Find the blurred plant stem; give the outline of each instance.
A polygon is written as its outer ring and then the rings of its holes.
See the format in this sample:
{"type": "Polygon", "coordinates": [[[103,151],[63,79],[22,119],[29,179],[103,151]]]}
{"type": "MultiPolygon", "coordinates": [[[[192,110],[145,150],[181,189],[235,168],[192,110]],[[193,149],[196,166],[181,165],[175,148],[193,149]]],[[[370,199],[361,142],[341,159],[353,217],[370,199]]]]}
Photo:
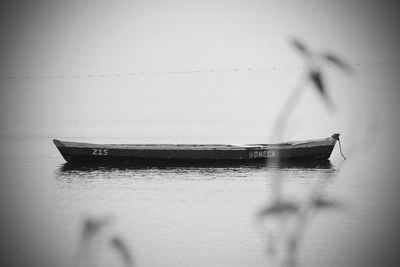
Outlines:
{"type": "Polygon", "coordinates": [[[77,266],[88,267],[93,267],[98,266],[97,260],[100,256],[100,253],[104,253],[105,245],[108,243],[117,253],[118,257],[122,260],[123,266],[129,267],[133,267],[133,257],[125,241],[119,236],[114,234],[111,238],[107,235],[107,231],[110,226],[111,218],[108,216],[99,216],[97,217],[87,217],[82,223],[80,238],[77,254],[77,266]]]}
{"type": "MultiPolygon", "coordinates": [[[[286,267],[294,267],[298,264],[297,260],[299,245],[306,229],[314,215],[317,211],[325,209],[333,209],[341,206],[335,201],[322,198],[326,185],[326,180],[319,179],[315,182],[314,186],[303,202],[290,200],[283,196],[284,177],[279,169],[280,165],[279,154],[278,150],[274,159],[267,158],[266,163],[267,167],[277,167],[271,182],[271,199],[269,203],[261,209],[258,214],[258,218],[260,222],[267,226],[266,240],[267,242],[267,255],[273,266],[286,267]]],[[[334,105],[328,95],[323,77],[321,65],[325,62],[329,62],[347,72],[351,71],[347,64],[336,56],[330,53],[321,54],[321,55],[315,53],[309,49],[300,41],[293,39],[292,44],[296,50],[300,52],[310,67],[302,76],[284,104],[276,119],[270,140],[274,143],[280,141],[284,135],[291,114],[295,109],[307,85],[311,84],[317,90],[328,110],[333,111],[334,105]]]]}
{"type": "Polygon", "coordinates": [[[300,99],[307,84],[308,79],[304,76],[302,76],[297,83],[285,103],[277,117],[274,125],[272,133],[269,140],[273,143],[279,142],[283,135],[286,129],[287,122],[292,112],[297,105],[300,99]]]}

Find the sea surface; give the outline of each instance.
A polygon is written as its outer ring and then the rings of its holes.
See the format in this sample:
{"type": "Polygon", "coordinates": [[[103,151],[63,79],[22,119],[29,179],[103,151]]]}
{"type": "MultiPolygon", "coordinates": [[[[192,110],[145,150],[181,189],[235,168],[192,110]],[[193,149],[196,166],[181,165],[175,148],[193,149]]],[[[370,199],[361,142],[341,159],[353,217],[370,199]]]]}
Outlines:
{"type": "MultiPolygon", "coordinates": [[[[297,260],[298,266],[399,266],[400,260],[397,251],[400,244],[399,187],[399,127],[397,102],[399,94],[384,76],[389,74],[381,67],[361,69],[361,79],[350,86],[350,82],[334,83],[331,94],[339,109],[334,113],[327,112],[314,91],[307,91],[291,117],[284,140],[296,140],[327,137],[336,132],[341,132],[343,153],[348,157],[345,162],[336,146],[328,164],[276,166],[188,167],[140,168],[133,166],[107,167],[77,167],[66,163],[52,143],[52,139],[105,143],[252,143],[267,142],[277,114],[290,90],[268,91],[262,79],[266,73],[244,73],[228,77],[215,74],[200,74],[186,77],[116,80],[32,81],[14,82],[3,96],[0,139],[1,262],[10,266],[71,266],[80,263],[80,247],[84,222],[89,219],[98,220],[106,219],[108,223],[96,238],[98,249],[93,260],[100,266],[122,265],[120,256],[110,245],[111,238],[118,237],[128,249],[136,266],[271,266],[264,226],[258,218],[260,211],[271,203],[274,182],[278,179],[285,198],[301,203],[307,200],[316,183],[324,183],[322,195],[338,204],[337,208],[322,210],[312,215],[301,240],[297,260]],[[386,80],[386,88],[375,86],[374,80],[386,80]],[[248,81],[248,90],[241,92],[244,81],[248,81]],[[195,86],[186,93],[183,89],[189,84],[195,86]],[[221,90],[214,89],[219,80],[223,85],[221,90]]],[[[273,79],[284,80],[286,73],[275,73],[273,79]]]]}

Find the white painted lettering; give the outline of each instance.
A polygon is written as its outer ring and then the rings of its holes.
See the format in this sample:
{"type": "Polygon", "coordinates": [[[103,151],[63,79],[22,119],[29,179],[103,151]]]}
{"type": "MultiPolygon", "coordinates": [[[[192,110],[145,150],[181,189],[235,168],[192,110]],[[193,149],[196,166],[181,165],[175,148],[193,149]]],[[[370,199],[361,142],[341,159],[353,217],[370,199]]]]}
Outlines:
{"type": "Polygon", "coordinates": [[[263,151],[250,151],[249,153],[249,157],[250,159],[255,158],[272,158],[276,157],[276,155],[275,151],[265,150],[263,151]]]}
{"type": "Polygon", "coordinates": [[[92,155],[101,156],[107,156],[108,154],[108,149],[104,148],[93,148],[92,155]]]}

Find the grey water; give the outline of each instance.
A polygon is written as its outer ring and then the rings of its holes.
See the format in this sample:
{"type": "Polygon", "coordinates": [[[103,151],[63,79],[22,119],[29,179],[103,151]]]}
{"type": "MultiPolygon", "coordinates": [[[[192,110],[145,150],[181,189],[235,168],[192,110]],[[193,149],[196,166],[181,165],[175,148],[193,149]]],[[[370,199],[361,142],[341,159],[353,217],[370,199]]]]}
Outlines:
{"type": "MultiPolygon", "coordinates": [[[[223,74],[225,86],[217,91],[212,85],[219,74],[201,74],[179,78],[126,79],[43,81],[19,81],[8,84],[8,90],[2,95],[0,145],[1,262],[10,266],[72,266],[77,264],[83,223],[88,218],[109,218],[110,224],[99,240],[99,252],[95,258],[97,266],[119,265],[121,260],[105,240],[117,234],[123,239],[133,257],[135,266],[268,266],[267,244],[263,234],[263,227],[257,220],[258,212],[270,202],[273,178],[278,177],[282,180],[284,196],[299,202],[306,200],[315,183],[322,181],[327,186],[323,195],[341,203],[341,208],[314,214],[300,243],[298,266],[397,266],[400,261],[398,254],[400,222],[398,203],[399,145],[397,111],[398,92],[385,76],[394,77],[389,69],[379,66],[358,69],[362,77],[348,94],[349,88],[343,87],[331,91],[339,112],[329,114],[311,90],[306,92],[291,119],[284,140],[296,140],[327,137],[336,132],[341,132],[343,149],[348,159],[344,161],[336,146],[328,164],[269,167],[256,166],[157,168],[74,166],[66,163],[52,143],[52,139],[105,143],[266,143],[273,126],[274,119],[289,90],[265,90],[264,73],[223,74]],[[387,80],[386,89],[374,87],[374,79],[387,80]],[[248,85],[250,90],[242,91],[242,81],[259,81],[248,85]],[[179,89],[191,84],[189,92],[183,93],[179,89]]],[[[288,74],[271,71],[270,79],[282,80],[288,74]]]]}

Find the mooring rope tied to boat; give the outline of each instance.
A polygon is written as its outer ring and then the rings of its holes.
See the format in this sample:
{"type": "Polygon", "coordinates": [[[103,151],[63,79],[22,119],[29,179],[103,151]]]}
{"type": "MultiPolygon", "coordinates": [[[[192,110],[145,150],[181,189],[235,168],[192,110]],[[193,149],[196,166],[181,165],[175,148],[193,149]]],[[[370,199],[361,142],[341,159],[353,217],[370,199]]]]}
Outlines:
{"type": "Polygon", "coordinates": [[[344,155],[342,151],[341,142],[339,137],[337,138],[339,145],[339,149],[341,154],[344,159],[344,160],[348,160],[347,159],[344,155]]]}

